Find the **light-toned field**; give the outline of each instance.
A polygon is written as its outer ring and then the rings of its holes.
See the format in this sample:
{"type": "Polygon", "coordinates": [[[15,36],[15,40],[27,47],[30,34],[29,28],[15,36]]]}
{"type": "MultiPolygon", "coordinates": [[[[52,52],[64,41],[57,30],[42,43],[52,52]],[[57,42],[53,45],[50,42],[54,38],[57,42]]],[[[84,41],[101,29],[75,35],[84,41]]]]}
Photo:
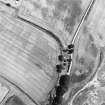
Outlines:
{"type": "Polygon", "coordinates": [[[88,30],[90,34],[92,34],[93,37],[96,45],[100,47],[103,46],[104,46],[105,42],[105,37],[104,33],[105,23],[104,25],[105,17],[105,11],[104,13],[105,5],[105,1],[101,0],[96,0],[95,4],[92,10],[93,11],[91,11],[86,23],[87,29],[88,30]]]}
{"type": "MultiPolygon", "coordinates": [[[[83,93],[82,89],[84,90],[86,89],[85,86],[88,88],[88,85],[91,86],[99,87],[99,91],[101,91],[101,88],[105,88],[105,56],[105,42],[104,29],[105,25],[104,23],[105,19],[105,15],[104,11],[105,7],[105,2],[102,0],[96,0],[96,1],[88,17],[84,23],[79,33],[79,37],[78,38],[75,42],[76,42],[75,45],[76,47],[74,55],[74,60],[78,62],[73,62],[73,64],[74,68],[75,68],[80,60],[80,62],[79,67],[76,69],[79,71],[80,64],[85,65],[86,62],[84,62],[89,60],[87,59],[94,58],[94,63],[96,66],[92,68],[91,69],[93,73],[92,75],[92,73],[89,75],[88,76],[90,80],[88,83],[88,81],[84,79],[85,80],[84,84],[86,85],[82,85],[84,86],[81,90],[81,96],[82,94],[83,93]],[[78,56],[82,57],[87,56],[87,58],[83,59],[79,60],[76,57],[80,58],[78,56]],[[101,54],[101,58],[100,60],[100,56],[101,54]],[[96,52],[98,51],[99,53],[96,52]],[[92,43],[92,47],[91,45],[92,43]],[[96,55],[98,56],[95,56],[96,55]],[[86,84],[85,83],[86,81],[86,84]]],[[[84,94],[84,96],[80,99],[76,100],[76,98],[74,98],[75,103],[72,104],[75,105],[80,105],[78,104],[84,105],[89,103],[84,103],[88,101],[87,100],[83,100],[83,97],[86,97],[86,95],[89,95],[90,98],[88,98],[92,101],[88,104],[92,104],[97,105],[98,98],[101,99],[101,100],[99,100],[100,105],[101,105],[102,100],[105,97],[105,96],[96,95],[93,95],[92,100],[89,94],[84,94]],[[93,98],[94,96],[98,96],[94,98],[94,101],[93,98]]],[[[83,84],[81,83],[82,84],[79,83],[75,86],[77,87],[81,85],[83,84]]],[[[84,68],[83,71],[84,72],[87,68],[84,68]]],[[[103,95],[104,92],[102,92],[101,95],[103,95]]],[[[86,91],[84,91],[84,93],[86,93],[86,91]]],[[[72,72],[74,72],[73,70],[72,72]]],[[[90,65],[91,67],[91,64],[90,65]]]]}

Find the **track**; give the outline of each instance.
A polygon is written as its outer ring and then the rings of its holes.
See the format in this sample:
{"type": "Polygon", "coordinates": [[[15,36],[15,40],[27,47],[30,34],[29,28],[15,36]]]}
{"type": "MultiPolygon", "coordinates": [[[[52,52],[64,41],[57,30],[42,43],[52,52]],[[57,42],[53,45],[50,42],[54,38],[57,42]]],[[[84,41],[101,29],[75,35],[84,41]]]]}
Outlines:
{"type": "Polygon", "coordinates": [[[82,18],[81,21],[78,26],[74,34],[74,38],[73,36],[71,43],[74,44],[75,42],[75,40],[78,35],[80,29],[83,23],[87,18],[89,14],[90,13],[93,6],[96,0],[91,0],[91,1],[88,7],[87,8],[87,9],[82,18]]]}
{"type": "MultiPolygon", "coordinates": [[[[91,0],[91,1],[88,7],[81,20],[81,21],[78,26],[75,32],[71,42],[70,43],[70,44],[74,44],[77,37],[80,37],[79,34],[78,34],[81,28],[83,23],[87,18],[89,16],[89,12],[90,13],[93,6],[96,0],[91,0]]],[[[71,70],[70,70],[72,65],[72,63],[69,68],[69,70],[67,74],[69,75],[71,70]]],[[[73,58],[73,55],[71,55],[71,58],[73,58]]]]}

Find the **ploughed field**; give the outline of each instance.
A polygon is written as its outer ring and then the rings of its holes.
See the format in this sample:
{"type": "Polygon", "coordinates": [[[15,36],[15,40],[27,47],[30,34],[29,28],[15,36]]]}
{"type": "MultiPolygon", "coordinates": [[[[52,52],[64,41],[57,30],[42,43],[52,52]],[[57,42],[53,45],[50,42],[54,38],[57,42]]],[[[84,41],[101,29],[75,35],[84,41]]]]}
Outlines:
{"type": "Polygon", "coordinates": [[[58,45],[57,44],[53,38],[29,25],[22,22],[6,14],[4,15],[1,11],[0,16],[0,75],[4,76],[6,78],[10,81],[12,82],[23,90],[30,96],[38,103],[47,99],[48,94],[54,86],[55,86],[58,75],[56,73],[55,67],[57,60],[56,62],[56,57],[58,53],[59,49],[58,45]]]}

